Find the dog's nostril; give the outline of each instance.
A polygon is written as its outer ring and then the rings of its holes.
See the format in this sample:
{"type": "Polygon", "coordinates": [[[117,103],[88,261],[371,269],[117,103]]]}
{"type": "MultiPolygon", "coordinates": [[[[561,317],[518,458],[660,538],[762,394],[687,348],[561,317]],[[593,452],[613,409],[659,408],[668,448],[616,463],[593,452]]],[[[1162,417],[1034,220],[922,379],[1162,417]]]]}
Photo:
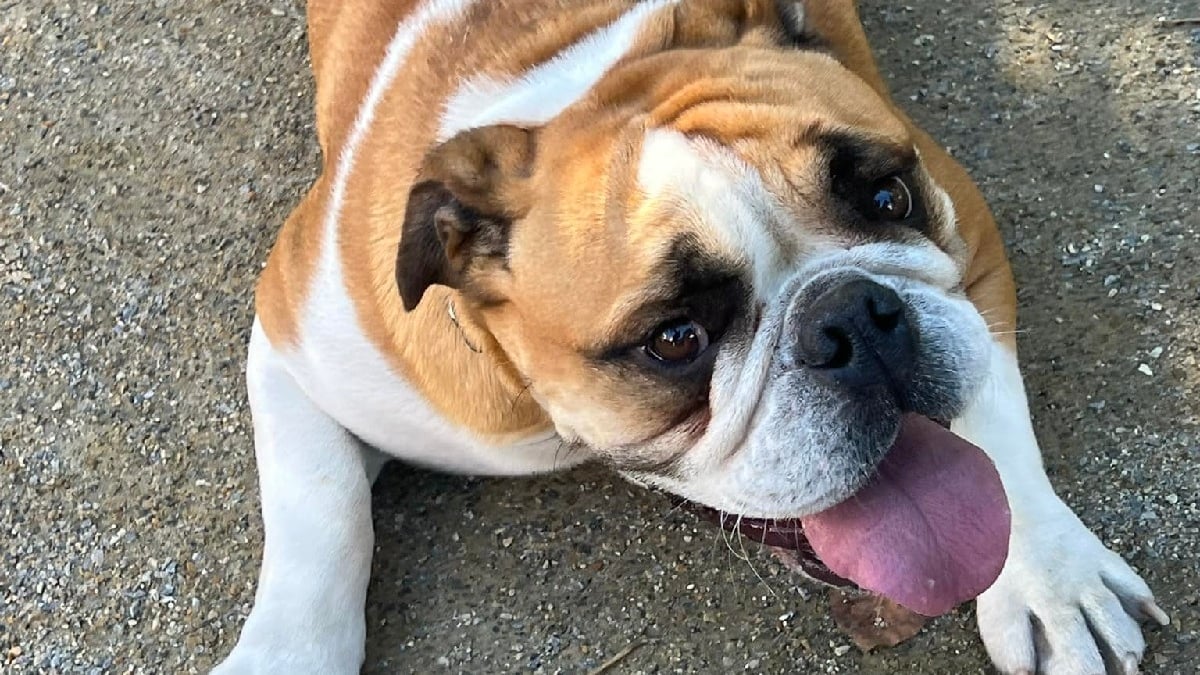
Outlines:
{"type": "Polygon", "coordinates": [[[833,348],[828,350],[829,356],[824,362],[813,366],[835,369],[847,367],[853,359],[853,343],[846,331],[839,327],[827,327],[822,331],[828,343],[833,348]]]}
{"type": "Polygon", "coordinates": [[[890,332],[898,326],[903,313],[903,307],[896,302],[890,302],[891,298],[884,299],[872,297],[867,298],[867,307],[869,316],[876,327],[885,332],[890,332]]]}

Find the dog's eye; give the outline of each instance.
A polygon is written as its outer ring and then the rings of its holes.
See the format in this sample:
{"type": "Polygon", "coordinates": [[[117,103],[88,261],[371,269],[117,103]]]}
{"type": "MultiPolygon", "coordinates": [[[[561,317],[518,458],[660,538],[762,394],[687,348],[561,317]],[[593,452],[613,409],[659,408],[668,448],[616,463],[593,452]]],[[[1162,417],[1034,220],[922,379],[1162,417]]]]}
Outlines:
{"type": "Polygon", "coordinates": [[[856,213],[858,222],[870,224],[894,223],[919,226],[924,217],[919,193],[914,193],[905,180],[911,176],[912,170],[892,171],[882,178],[864,176],[846,159],[836,159],[831,163],[832,181],[832,192],[856,213]]]}
{"type": "Polygon", "coordinates": [[[709,337],[704,327],[689,319],[684,318],[665,323],[656,328],[649,336],[643,348],[648,355],[667,364],[683,364],[693,361],[709,347],[709,337]]]}
{"type": "Polygon", "coordinates": [[[871,201],[868,212],[874,215],[877,219],[895,221],[902,220],[911,215],[913,208],[913,202],[910,190],[901,178],[893,175],[883,179],[874,184],[869,192],[871,201]]]}

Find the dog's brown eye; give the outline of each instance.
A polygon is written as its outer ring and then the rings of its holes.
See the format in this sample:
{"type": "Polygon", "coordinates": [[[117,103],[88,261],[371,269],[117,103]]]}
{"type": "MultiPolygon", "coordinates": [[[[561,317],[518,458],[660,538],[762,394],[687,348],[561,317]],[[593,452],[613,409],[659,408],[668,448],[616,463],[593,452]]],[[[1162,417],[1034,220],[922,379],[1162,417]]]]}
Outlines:
{"type": "Polygon", "coordinates": [[[871,213],[884,220],[903,220],[912,214],[912,197],[908,187],[899,176],[891,176],[876,183],[871,190],[871,213]]]}
{"type": "Polygon", "coordinates": [[[672,364],[680,364],[692,361],[707,349],[709,340],[706,330],[696,322],[686,319],[680,319],[660,325],[650,336],[645,346],[646,352],[655,359],[672,364]]]}

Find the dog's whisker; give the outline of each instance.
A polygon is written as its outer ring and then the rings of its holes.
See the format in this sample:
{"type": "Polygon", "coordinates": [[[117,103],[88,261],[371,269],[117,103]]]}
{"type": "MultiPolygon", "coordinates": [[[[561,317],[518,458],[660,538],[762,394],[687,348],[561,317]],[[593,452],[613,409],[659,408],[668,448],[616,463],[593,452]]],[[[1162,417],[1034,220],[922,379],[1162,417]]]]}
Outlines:
{"type": "MultiPolygon", "coordinates": [[[[750,555],[746,550],[744,544],[744,538],[740,538],[742,542],[742,546],[743,552],[746,552],[746,560],[751,570],[759,581],[777,602],[782,603],[783,601],[780,596],[766,579],[761,574],[753,563],[750,555]]],[[[776,522],[774,518],[767,521],[768,527],[776,522]]]]}
{"type": "Polygon", "coordinates": [[[720,511],[721,535],[727,549],[736,559],[741,560],[743,559],[733,547],[732,542],[734,538],[739,536],[738,528],[740,525],[741,516],[738,515],[733,528],[729,529],[724,527],[724,523],[727,515],[725,511],[720,511]]]}

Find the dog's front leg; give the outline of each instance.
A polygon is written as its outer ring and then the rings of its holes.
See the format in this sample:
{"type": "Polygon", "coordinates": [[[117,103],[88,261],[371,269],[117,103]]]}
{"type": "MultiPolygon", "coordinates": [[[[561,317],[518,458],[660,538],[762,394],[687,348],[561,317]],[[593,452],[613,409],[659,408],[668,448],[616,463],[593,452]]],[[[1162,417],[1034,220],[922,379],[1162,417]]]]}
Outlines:
{"type": "Polygon", "coordinates": [[[373,546],[373,533],[370,509],[370,483],[375,469],[358,440],[315,406],[301,391],[256,323],[251,339],[247,369],[247,383],[252,413],[265,535],[264,553],[254,606],[231,655],[213,672],[222,675],[249,673],[358,673],[364,658],[365,623],[364,610],[373,546]]]}
{"type": "Polygon", "coordinates": [[[1004,672],[1048,673],[1054,675],[1092,675],[1109,671],[1135,673],[1145,647],[1138,620],[1151,619],[1165,625],[1169,620],[1156,604],[1148,586],[1120,557],[1106,548],[1055,493],[1046,475],[1030,418],[1026,396],[1015,353],[1006,345],[991,344],[989,378],[968,410],[954,425],[955,431],[984,449],[998,468],[1013,513],[1008,561],[996,583],[978,599],[977,609],[980,634],[993,661],[1004,672]]]}

